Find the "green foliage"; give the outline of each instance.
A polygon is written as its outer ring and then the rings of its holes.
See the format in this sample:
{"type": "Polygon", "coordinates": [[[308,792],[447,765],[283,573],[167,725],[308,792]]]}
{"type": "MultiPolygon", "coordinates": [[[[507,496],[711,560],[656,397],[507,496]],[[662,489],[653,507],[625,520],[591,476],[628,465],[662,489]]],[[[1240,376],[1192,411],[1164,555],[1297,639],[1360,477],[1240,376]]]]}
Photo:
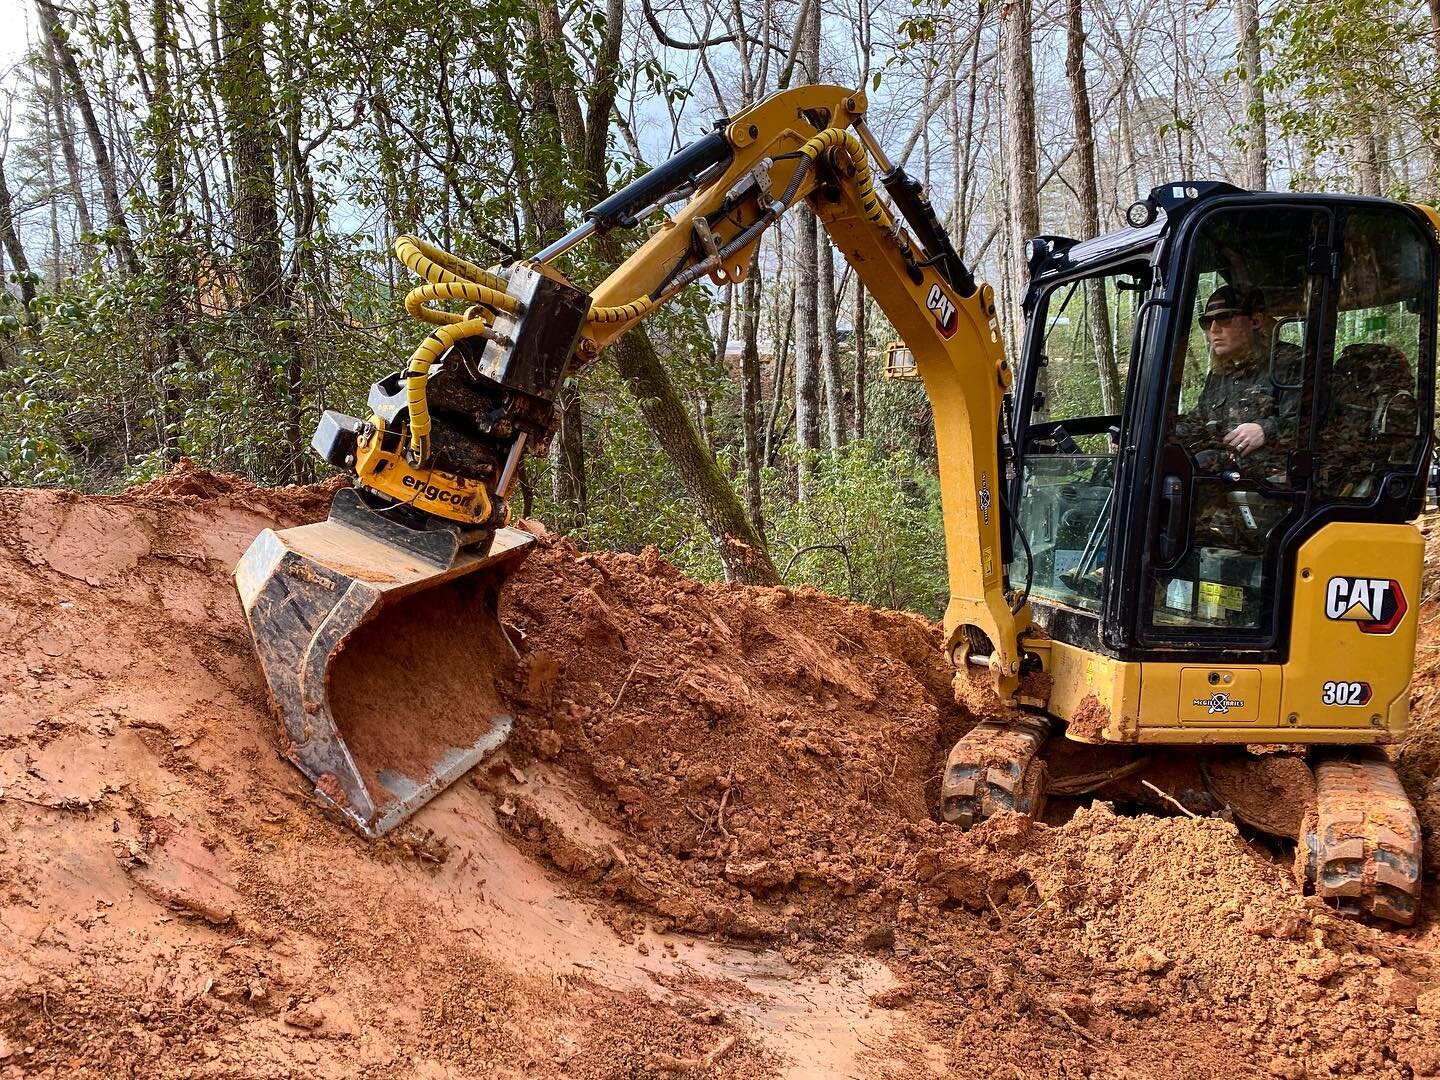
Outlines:
{"type": "MultiPolygon", "coordinates": [[[[1357,145],[1377,132],[1412,126],[1422,135],[1412,143],[1416,147],[1440,133],[1440,85],[1434,77],[1435,53],[1427,8],[1391,0],[1315,0],[1307,3],[1277,6],[1261,33],[1272,62],[1260,81],[1271,101],[1266,117],[1280,135],[1295,139],[1312,158],[1328,151],[1355,158],[1357,145]]],[[[1296,178],[1301,187],[1312,185],[1324,178],[1302,175],[1296,178]]],[[[1436,177],[1429,178],[1431,196],[1436,177]]]]}
{"type": "Polygon", "coordinates": [[[849,443],[841,452],[811,451],[806,500],[800,504],[788,498],[775,471],[768,471],[766,488],[772,555],[788,584],[805,583],[876,606],[914,610],[938,619],[948,598],[939,485],[931,469],[906,450],[883,454],[872,441],[849,443]]]}
{"type": "Polygon", "coordinates": [[[385,336],[361,327],[387,305],[358,252],[334,246],[326,254],[327,263],[351,282],[335,303],[281,310],[261,321],[241,313],[231,294],[232,275],[199,250],[172,244],[167,257],[180,272],[172,279],[150,270],[125,279],[96,268],[68,279],[58,291],[40,295],[23,318],[13,297],[0,325],[9,365],[0,370],[0,407],[24,420],[0,437],[0,476],[8,483],[59,484],[105,490],[150,478],[180,455],[264,482],[283,482],[305,475],[281,418],[288,404],[290,372],[299,369],[298,405],[305,443],[319,411],[329,405],[357,408],[371,380],[394,366],[413,331],[403,324],[385,336]]]}

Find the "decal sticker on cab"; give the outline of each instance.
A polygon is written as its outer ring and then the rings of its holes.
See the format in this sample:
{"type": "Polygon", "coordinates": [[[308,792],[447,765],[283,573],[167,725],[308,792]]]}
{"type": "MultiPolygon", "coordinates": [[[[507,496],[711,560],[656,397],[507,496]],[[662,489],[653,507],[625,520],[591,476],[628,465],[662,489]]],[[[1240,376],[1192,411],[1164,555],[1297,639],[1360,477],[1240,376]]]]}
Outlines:
{"type": "Polygon", "coordinates": [[[1409,607],[1399,581],[1365,577],[1336,576],[1329,579],[1325,594],[1325,615],[1330,620],[1355,622],[1363,634],[1390,634],[1398,627],[1409,607]]]}

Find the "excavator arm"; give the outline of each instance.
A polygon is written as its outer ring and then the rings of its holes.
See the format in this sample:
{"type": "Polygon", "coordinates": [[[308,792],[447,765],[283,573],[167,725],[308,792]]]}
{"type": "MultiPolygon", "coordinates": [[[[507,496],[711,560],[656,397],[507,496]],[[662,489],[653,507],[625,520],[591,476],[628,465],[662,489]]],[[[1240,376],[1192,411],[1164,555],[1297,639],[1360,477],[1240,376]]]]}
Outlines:
{"type": "MultiPolygon", "coordinates": [[[[889,162],[865,123],[865,96],[839,87],[821,85],[780,92],[737,115],[720,130],[729,157],[712,161],[698,191],[592,293],[594,305],[580,344],[580,356],[591,358],[665,300],[705,275],[718,284],[739,283],[748,275],[762,232],[790,208],[805,200],[910,350],[934,411],[950,590],[945,622],[948,651],[960,662],[972,639],[967,626],[989,639],[991,669],[1001,700],[1012,699],[1020,671],[1019,634],[1028,627],[1028,611],[1006,597],[1002,548],[1001,403],[1011,377],[1001,341],[992,288],[974,279],[952,247],[918,185],[889,162]],[[902,219],[897,222],[876,192],[882,186],[902,219]]],[[[633,203],[661,194],[653,188],[601,204],[579,236],[612,224],[617,210],[634,215],[633,203]]],[[[721,152],[713,134],[709,153],[721,152]]]]}

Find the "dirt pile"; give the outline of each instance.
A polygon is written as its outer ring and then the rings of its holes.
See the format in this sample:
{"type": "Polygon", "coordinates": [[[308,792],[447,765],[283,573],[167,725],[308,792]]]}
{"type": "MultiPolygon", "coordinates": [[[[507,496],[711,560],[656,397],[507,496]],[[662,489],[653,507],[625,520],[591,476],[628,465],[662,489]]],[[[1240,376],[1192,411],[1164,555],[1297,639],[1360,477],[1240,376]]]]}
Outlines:
{"type": "MultiPolygon", "coordinates": [[[[807,591],[697,585],[653,555],[584,554],[547,537],[508,590],[501,612],[523,659],[510,696],[518,731],[503,756],[435,800],[400,834],[369,845],[322,815],[299,775],[282,760],[228,570],[258,530],[322,516],[327,490],[267,491],[192,469],[113,499],[24,490],[0,495],[0,1075],[191,1076],[1195,1076],[1427,1076],[1440,1074],[1440,932],[1432,915],[1406,933],[1348,923],[1292,892],[1284,857],[1220,821],[1119,816],[1100,803],[1055,828],[1010,818],[962,835],[931,817],[942,754],[970,721],[952,699],[934,626],[807,591]]],[[[1429,782],[1420,751],[1406,763],[1415,783],[1429,782]]]]}

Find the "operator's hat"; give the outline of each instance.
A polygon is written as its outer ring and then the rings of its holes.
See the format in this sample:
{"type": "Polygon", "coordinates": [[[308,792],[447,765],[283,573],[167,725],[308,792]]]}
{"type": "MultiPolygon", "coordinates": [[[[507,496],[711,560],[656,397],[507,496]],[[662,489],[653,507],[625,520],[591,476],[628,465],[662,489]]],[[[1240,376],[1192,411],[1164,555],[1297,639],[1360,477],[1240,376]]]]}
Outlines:
{"type": "Polygon", "coordinates": [[[1215,290],[1210,296],[1200,317],[1202,322],[1207,322],[1216,317],[1238,314],[1254,315],[1267,309],[1263,293],[1258,289],[1242,289],[1232,285],[1225,285],[1215,290]]]}

